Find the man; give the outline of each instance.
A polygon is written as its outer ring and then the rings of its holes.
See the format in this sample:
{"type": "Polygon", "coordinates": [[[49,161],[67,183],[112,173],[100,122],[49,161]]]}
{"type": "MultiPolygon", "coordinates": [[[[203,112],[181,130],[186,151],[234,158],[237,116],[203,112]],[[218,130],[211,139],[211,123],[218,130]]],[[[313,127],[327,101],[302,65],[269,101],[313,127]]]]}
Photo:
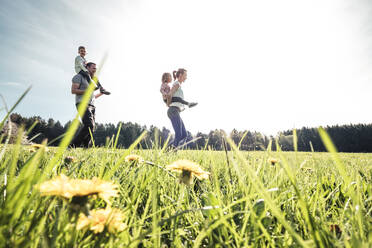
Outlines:
{"type": "MultiPolygon", "coordinates": [[[[86,67],[86,61],[85,57],[86,53],[86,50],[84,46],[79,46],[78,51],[79,55],[75,57],[75,69],[76,73],[82,74],[82,76],[84,76],[90,83],[91,78],[88,71],[86,67]]],[[[110,95],[111,93],[104,89],[98,80],[95,83],[97,88],[100,89],[100,92],[107,95],[110,95]]]]}
{"type": "MultiPolygon", "coordinates": [[[[89,147],[90,141],[91,142],[89,129],[93,133],[95,125],[95,112],[94,99],[99,97],[103,95],[102,91],[94,96],[94,91],[89,99],[87,108],[83,117],[82,116],[83,127],[77,135],[71,145],[75,147],[89,147]]],[[[71,93],[75,95],[75,99],[76,107],[78,108],[84,94],[88,87],[90,82],[82,74],[78,73],[72,79],[71,93]]],[[[91,78],[95,78],[96,67],[96,63],[88,62],[86,67],[91,78]]]]}

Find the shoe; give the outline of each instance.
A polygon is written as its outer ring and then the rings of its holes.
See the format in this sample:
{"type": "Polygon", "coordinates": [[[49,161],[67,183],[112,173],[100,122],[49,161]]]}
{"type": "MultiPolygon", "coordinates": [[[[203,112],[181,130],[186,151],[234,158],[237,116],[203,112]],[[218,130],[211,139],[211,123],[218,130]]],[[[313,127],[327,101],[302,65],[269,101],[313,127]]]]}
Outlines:
{"type": "Polygon", "coordinates": [[[197,105],[199,103],[192,102],[190,103],[189,103],[188,107],[191,108],[197,105]]]}
{"type": "Polygon", "coordinates": [[[111,93],[110,92],[105,90],[104,88],[100,88],[100,92],[106,95],[110,95],[111,93]]]}

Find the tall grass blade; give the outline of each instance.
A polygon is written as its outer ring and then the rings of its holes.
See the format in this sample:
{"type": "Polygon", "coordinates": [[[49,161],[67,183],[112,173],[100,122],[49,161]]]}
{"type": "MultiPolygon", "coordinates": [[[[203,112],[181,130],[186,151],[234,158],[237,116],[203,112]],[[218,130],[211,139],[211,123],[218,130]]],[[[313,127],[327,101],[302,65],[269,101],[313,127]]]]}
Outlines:
{"type": "Polygon", "coordinates": [[[122,122],[120,122],[118,130],[116,136],[114,146],[113,148],[116,149],[117,147],[118,140],[120,135],[120,133],[122,126],[122,122]]]}
{"type": "MultiPolygon", "coordinates": [[[[32,87],[33,86],[29,86],[16,102],[9,111],[8,109],[7,112],[7,113],[3,119],[0,123],[0,130],[2,129],[5,122],[8,118],[9,116],[18,105],[23,99],[31,89],[32,87]]],[[[2,98],[5,105],[6,106],[5,100],[3,96],[0,93],[1,98],[2,98]]]]}
{"type": "Polygon", "coordinates": [[[271,210],[273,214],[278,220],[285,228],[292,237],[303,247],[309,247],[309,244],[302,239],[296,232],[290,224],[286,220],[284,215],[278,207],[275,201],[271,197],[261,181],[257,176],[255,172],[247,162],[232,140],[230,138],[226,138],[231,147],[235,152],[240,161],[242,162],[247,170],[247,174],[250,179],[252,183],[252,187],[261,195],[271,210]]]}
{"type": "Polygon", "coordinates": [[[347,185],[350,185],[351,180],[347,173],[346,167],[345,166],[338,155],[337,150],[330,137],[324,128],[320,127],[319,126],[318,131],[323,143],[327,150],[331,155],[333,159],[335,162],[337,168],[347,185]]]}
{"type": "Polygon", "coordinates": [[[248,131],[246,131],[243,135],[238,145],[238,150],[240,150],[241,145],[244,139],[248,133],[248,131]]]}

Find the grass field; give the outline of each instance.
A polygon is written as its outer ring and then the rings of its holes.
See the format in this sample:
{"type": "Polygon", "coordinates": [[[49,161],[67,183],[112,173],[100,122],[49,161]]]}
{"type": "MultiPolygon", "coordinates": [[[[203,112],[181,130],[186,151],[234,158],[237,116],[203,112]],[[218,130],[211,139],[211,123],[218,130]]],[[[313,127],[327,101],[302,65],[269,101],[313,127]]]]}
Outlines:
{"type": "MultiPolygon", "coordinates": [[[[0,157],[0,247],[7,247],[310,247],[372,247],[372,154],[338,154],[328,135],[320,128],[319,133],[329,153],[273,152],[269,146],[265,152],[242,152],[226,137],[232,151],[220,152],[208,150],[168,152],[155,141],[152,150],[138,149],[138,145],[147,133],[142,134],[128,149],[116,149],[117,141],[114,136],[106,148],[78,149],[67,149],[79,124],[77,114],[59,145],[53,148],[42,146],[38,149],[20,145],[23,131],[19,132],[18,145],[7,144],[8,140],[1,136],[0,157]],[[169,165],[184,167],[183,173],[171,171],[169,165]],[[133,154],[140,156],[131,161],[128,156],[133,154]]],[[[84,112],[90,95],[94,88],[92,84],[85,94],[79,108],[80,116],[84,112]]],[[[29,88],[11,109],[0,124],[0,130],[10,114],[27,93],[29,88]]],[[[294,131],[294,142],[296,151],[296,132],[294,131]]]]}
{"type": "Polygon", "coordinates": [[[2,247],[280,247],[372,247],[372,154],[313,153],[291,152],[242,152],[234,150],[227,153],[214,151],[190,151],[166,152],[159,147],[149,150],[103,148],[81,149],[42,148],[36,151],[28,146],[9,145],[1,147],[0,182],[0,243],[2,247]],[[85,179],[99,178],[118,185],[118,196],[111,198],[112,209],[119,209],[122,214],[118,220],[122,225],[115,231],[109,230],[108,220],[104,220],[104,229],[100,232],[88,226],[77,231],[77,224],[81,212],[89,216],[89,210],[107,209],[108,203],[96,196],[79,197],[43,196],[40,192],[41,183],[62,174],[70,178],[85,179]],[[163,168],[180,159],[186,159],[199,164],[202,169],[210,173],[208,180],[193,178],[191,185],[181,184],[178,173],[163,168]],[[125,157],[130,154],[140,155],[145,161],[126,161],[125,157]]]}

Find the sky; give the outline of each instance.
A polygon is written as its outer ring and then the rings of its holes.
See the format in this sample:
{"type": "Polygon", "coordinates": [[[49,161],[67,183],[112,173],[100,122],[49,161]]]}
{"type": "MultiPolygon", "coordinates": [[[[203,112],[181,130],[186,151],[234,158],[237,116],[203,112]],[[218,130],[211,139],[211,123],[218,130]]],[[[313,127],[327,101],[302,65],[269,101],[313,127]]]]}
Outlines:
{"type": "MultiPolygon", "coordinates": [[[[198,102],[196,107],[182,111],[181,116],[187,129],[193,133],[222,129],[230,133],[231,129],[257,131],[269,135],[294,128],[363,123],[371,123],[372,63],[372,2],[367,0],[352,1],[344,0],[228,0],[123,0],[97,1],[0,0],[0,92],[9,108],[31,84],[32,90],[14,111],[24,116],[40,116],[45,119],[52,118],[64,124],[76,115],[74,97],[71,93],[71,80],[74,75],[74,61],[78,46],[83,45],[87,48],[86,58],[101,67],[99,78],[104,87],[113,93],[109,96],[103,96],[96,100],[96,121],[100,123],[135,122],[148,127],[152,125],[173,130],[160,94],[161,74],[184,67],[188,72],[188,78],[182,87],[186,100],[198,102]],[[105,63],[100,62],[107,53],[105,63]]],[[[6,114],[1,102],[0,118],[6,114]]]]}

